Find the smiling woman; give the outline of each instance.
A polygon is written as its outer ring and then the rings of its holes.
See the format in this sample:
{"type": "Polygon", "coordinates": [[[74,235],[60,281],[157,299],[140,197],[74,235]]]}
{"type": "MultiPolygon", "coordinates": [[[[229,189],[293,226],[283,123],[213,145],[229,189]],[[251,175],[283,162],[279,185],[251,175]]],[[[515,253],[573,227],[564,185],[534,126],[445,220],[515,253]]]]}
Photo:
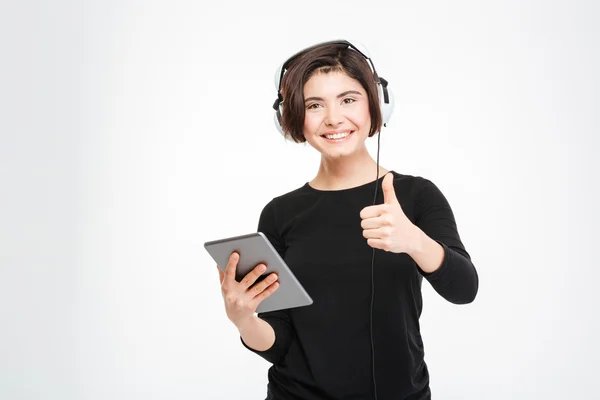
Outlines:
{"type": "Polygon", "coordinates": [[[332,159],[353,154],[364,153],[363,156],[369,157],[363,144],[371,129],[371,123],[368,96],[358,81],[353,79],[343,72],[331,72],[327,73],[317,70],[308,80],[304,87],[304,93],[306,108],[303,129],[305,140],[314,148],[320,152],[325,159],[332,159]]]}
{"type": "Polygon", "coordinates": [[[363,97],[367,111],[371,119],[370,123],[367,127],[369,138],[381,130],[382,118],[377,87],[377,83],[366,59],[357,51],[346,49],[335,43],[331,43],[316,47],[307,49],[295,55],[281,81],[281,96],[286,100],[282,102],[281,126],[284,132],[288,132],[290,137],[297,142],[302,142],[306,141],[302,127],[305,122],[305,113],[314,105],[313,101],[317,101],[320,107],[324,106],[325,94],[328,98],[328,105],[332,105],[329,99],[343,100],[347,94],[363,97]],[[326,86],[328,78],[337,76],[335,89],[347,88],[349,93],[339,92],[333,93],[330,87],[326,86]]]}
{"type": "Polygon", "coordinates": [[[391,115],[393,99],[384,79],[378,76],[366,54],[345,40],[317,45],[302,51],[284,62],[277,75],[278,98],[274,104],[276,126],[285,137],[297,142],[307,142],[321,154],[320,166],[313,180],[294,190],[273,199],[263,208],[257,229],[266,236],[314,301],[312,305],[255,314],[257,305],[279,288],[277,279],[257,281],[266,268],[260,264],[240,282],[233,280],[238,259],[234,253],[220,278],[227,316],[238,327],[242,345],[272,363],[268,376],[267,399],[414,399],[431,399],[429,377],[419,323],[422,307],[421,283],[424,276],[441,296],[453,304],[472,303],[478,290],[478,275],[460,239],[450,205],[437,187],[427,179],[386,170],[368,152],[364,141],[379,133],[391,115]]]}

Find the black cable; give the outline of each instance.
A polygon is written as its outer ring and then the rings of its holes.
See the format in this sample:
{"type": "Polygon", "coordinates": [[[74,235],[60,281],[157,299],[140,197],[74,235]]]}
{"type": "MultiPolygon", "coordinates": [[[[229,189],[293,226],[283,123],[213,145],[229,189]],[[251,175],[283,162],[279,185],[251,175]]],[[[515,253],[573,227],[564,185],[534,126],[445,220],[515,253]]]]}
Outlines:
{"type": "MultiPolygon", "coordinates": [[[[375,373],[375,355],[373,335],[373,316],[374,294],[375,290],[374,279],[374,268],[375,248],[373,248],[372,256],[371,277],[371,300],[370,321],[371,339],[372,361],[372,373],[374,389],[374,396],[375,400],[377,400],[377,389],[375,373]]],[[[375,193],[373,203],[375,206],[377,196],[379,176],[379,159],[380,143],[381,131],[378,134],[377,161],[377,175],[375,189],[375,193]]]]}

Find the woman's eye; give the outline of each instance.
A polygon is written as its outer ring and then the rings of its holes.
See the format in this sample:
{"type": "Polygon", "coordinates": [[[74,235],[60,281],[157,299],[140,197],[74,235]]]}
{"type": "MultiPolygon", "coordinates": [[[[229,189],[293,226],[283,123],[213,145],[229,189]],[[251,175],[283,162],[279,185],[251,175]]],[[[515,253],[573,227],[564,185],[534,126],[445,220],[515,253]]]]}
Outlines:
{"type": "Polygon", "coordinates": [[[344,102],[347,104],[350,104],[354,102],[356,100],[352,98],[346,98],[345,100],[344,98],[344,102]]]}
{"type": "Polygon", "coordinates": [[[318,108],[316,107],[321,105],[317,103],[314,103],[310,105],[306,108],[308,109],[312,109],[316,108],[318,108]]]}

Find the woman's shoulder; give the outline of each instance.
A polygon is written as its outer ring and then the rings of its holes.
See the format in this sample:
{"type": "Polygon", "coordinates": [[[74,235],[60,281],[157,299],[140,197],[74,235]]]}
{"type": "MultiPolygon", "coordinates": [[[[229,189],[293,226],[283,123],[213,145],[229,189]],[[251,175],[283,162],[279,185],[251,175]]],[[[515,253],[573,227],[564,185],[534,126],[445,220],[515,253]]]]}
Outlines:
{"type": "Polygon", "coordinates": [[[299,187],[275,195],[266,203],[265,208],[275,208],[279,206],[300,203],[306,201],[306,197],[312,194],[308,187],[307,183],[299,187]]]}
{"type": "Polygon", "coordinates": [[[395,189],[399,189],[408,190],[411,194],[416,194],[420,191],[429,187],[434,187],[436,186],[431,179],[420,175],[416,175],[398,172],[394,170],[389,171],[394,175],[394,183],[395,189]]]}
{"type": "Polygon", "coordinates": [[[279,204],[284,203],[295,202],[300,200],[310,194],[310,191],[306,191],[306,184],[291,190],[285,191],[281,193],[274,195],[270,201],[270,203],[277,203],[279,204]]]}

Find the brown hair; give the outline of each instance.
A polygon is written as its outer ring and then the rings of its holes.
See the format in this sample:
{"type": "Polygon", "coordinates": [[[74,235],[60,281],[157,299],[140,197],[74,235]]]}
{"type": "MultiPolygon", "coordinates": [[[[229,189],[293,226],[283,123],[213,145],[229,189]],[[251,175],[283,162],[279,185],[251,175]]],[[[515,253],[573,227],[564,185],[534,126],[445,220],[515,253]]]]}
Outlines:
{"type": "Polygon", "coordinates": [[[281,86],[281,94],[284,100],[282,109],[281,124],[283,131],[297,143],[306,142],[303,131],[305,114],[304,91],[304,85],[316,71],[327,73],[337,71],[345,73],[350,77],[358,81],[367,93],[371,123],[369,138],[381,130],[382,120],[377,85],[374,74],[369,65],[368,61],[358,52],[343,44],[334,43],[310,48],[298,53],[290,64],[282,79],[281,86]]]}

